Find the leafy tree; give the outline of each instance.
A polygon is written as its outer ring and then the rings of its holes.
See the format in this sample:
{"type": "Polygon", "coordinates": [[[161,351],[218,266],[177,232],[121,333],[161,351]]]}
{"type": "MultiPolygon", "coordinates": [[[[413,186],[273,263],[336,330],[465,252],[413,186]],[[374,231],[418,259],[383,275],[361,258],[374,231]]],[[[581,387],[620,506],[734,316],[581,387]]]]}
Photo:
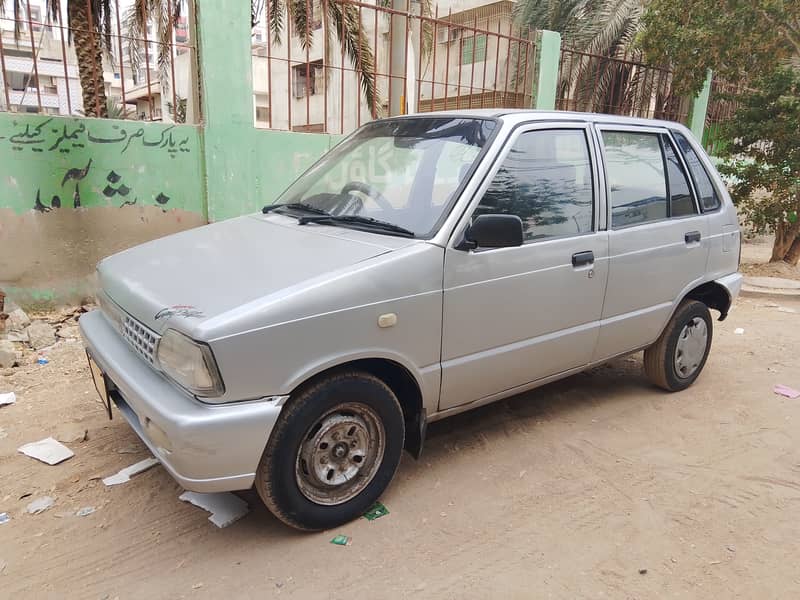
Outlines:
{"type": "Polygon", "coordinates": [[[731,193],[747,220],[757,232],[774,231],[775,237],[771,261],[784,261],[795,266],[800,259],[800,146],[800,73],[790,67],[779,67],[753,82],[757,89],[740,98],[740,105],[734,117],[723,126],[723,134],[728,141],[723,150],[723,158],[729,159],[721,168],[722,172],[732,177],[731,193]],[[762,192],[760,197],[755,196],[756,192],[762,192]]]}
{"type": "Polygon", "coordinates": [[[698,93],[702,87],[708,68],[730,81],[745,80],[752,74],[771,72],[777,63],[792,56],[800,56],[800,3],[796,0],[682,0],[652,0],[643,18],[644,28],[639,41],[649,61],[669,64],[674,68],[676,89],[683,93],[698,93]]]}

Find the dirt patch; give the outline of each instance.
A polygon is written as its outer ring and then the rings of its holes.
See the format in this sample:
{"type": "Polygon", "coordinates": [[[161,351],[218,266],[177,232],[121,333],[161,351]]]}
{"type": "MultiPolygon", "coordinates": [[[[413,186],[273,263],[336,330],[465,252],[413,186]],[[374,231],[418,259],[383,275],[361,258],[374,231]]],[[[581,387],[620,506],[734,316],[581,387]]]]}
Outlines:
{"type": "Polygon", "coordinates": [[[744,297],[724,323],[715,323],[714,346],[705,370],[693,388],[671,395],[653,388],[641,375],[641,356],[625,358],[523,395],[433,424],[420,462],[405,456],[395,479],[381,500],[392,512],[372,523],[362,519],[327,533],[303,534],[287,529],[260,506],[254,492],[242,493],[252,512],[225,530],[212,526],[205,511],[177,500],[181,490],[159,465],[123,484],[109,489],[94,477],[107,476],[148,456],[146,448],[118,416],[109,422],[97,402],[80,341],[64,340],[48,351],[48,365],[26,364],[0,373],[0,392],[17,391],[17,403],[0,409],[0,483],[0,512],[8,512],[12,520],[0,526],[0,588],[8,598],[266,598],[279,595],[294,598],[524,598],[795,597],[800,584],[795,561],[786,558],[800,555],[800,469],[800,403],[771,392],[777,382],[800,389],[800,301],[780,301],[799,313],[781,311],[772,303],[744,297]],[[19,445],[58,434],[64,428],[88,429],[88,440],[67,442],[75,457],[51,467],[17,453],[19,445]],[[26,514],[26,505],[39,496],[54,497],[55,505],[39,515],[26,514]],[[337,533],[353,537],[351,546],[336,546],[329,542],[337,533]],[[88,516],[74,516],[84,506],[96,509],[88,516]]]}
{"type": "Polygon", "coordinates": [[[742,246],[742,257],[740,270],[744,275],[751,276],[777,277],[787,279],[800,280],[800,267],[781,262],[769,263],[772,250],[772,239],[768,237],[762,237],[755,241],[745,242],[742,246]]]}

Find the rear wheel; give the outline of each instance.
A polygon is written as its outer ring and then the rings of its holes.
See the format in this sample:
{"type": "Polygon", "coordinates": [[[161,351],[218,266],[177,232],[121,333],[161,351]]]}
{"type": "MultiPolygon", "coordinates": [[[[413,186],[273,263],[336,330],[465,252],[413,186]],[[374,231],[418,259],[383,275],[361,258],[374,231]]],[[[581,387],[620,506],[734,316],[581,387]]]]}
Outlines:
{"type": "Polygon", "coordinates": [[[305,389],[287,402],[273,431],[259,465],[256,477],[256,489],[269,510],[287,524],[298,529],[315,530],[331,528],[347,522],[363,514],[379,497],[391,480],[399,463],[404,441],[404,422],[402,410],[392,390],[378,378],[362,372],[344,372],[324,378],[305,389]]]}
{"type": "Polygon", "coordinates": [[[711,346],[713,330],[711,316],[707,306],[701,302],[687,299],[680,304],[659,338],[653,345],[644,351],[644,368],[649,379],[658,386],[669,391],[680,391],[690,386],[699,375],[705,364],[711,346]]]}

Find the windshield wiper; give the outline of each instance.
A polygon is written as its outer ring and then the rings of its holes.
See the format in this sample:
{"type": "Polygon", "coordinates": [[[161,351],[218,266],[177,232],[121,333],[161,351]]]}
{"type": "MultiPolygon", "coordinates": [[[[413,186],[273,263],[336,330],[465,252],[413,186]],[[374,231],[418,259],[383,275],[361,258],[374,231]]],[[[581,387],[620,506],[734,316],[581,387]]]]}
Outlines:
{"type": "Polygon", "coordinates": [[[311,223],[329,224],[333,225],[340,224],[349,224],[360,225],[369,228],[378,229],[396,235],[407,237],[415,237],[415,232],[389,222],[367,217],[356,215],[323,215],[317,216],[299,217],[298,222],[299,226],[311,223]]]}
{"type": "Polygon", "coordinates": [[[262,208],[262,213],[266,214],[280,208],[285,208],[298,211],[315,214],[316,215],[329,216],[328,212],[324,210],[302,202],[291,202],[293,203],[288,203],[268,205],[262,208]]]}

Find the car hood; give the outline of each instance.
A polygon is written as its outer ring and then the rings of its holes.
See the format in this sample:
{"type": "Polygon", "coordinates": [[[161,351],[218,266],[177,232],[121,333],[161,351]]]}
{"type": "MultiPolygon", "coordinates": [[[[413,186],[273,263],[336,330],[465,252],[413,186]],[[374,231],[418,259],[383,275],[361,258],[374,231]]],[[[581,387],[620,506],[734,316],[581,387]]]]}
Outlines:
{"type": "Polygon", "coordinates": [[[334,276],[358,263],[417,242],[412,239],[376,234],[339,227],[312,225],[299,226],[293,217],[274,215],[249,215],[186,231],[137,246],[104,259],[98,266],[99,283],[104,293],[128,313],[160,334],[169,325],[190,332],[206,321],[242,305],[328,274],[334,276]]]}

